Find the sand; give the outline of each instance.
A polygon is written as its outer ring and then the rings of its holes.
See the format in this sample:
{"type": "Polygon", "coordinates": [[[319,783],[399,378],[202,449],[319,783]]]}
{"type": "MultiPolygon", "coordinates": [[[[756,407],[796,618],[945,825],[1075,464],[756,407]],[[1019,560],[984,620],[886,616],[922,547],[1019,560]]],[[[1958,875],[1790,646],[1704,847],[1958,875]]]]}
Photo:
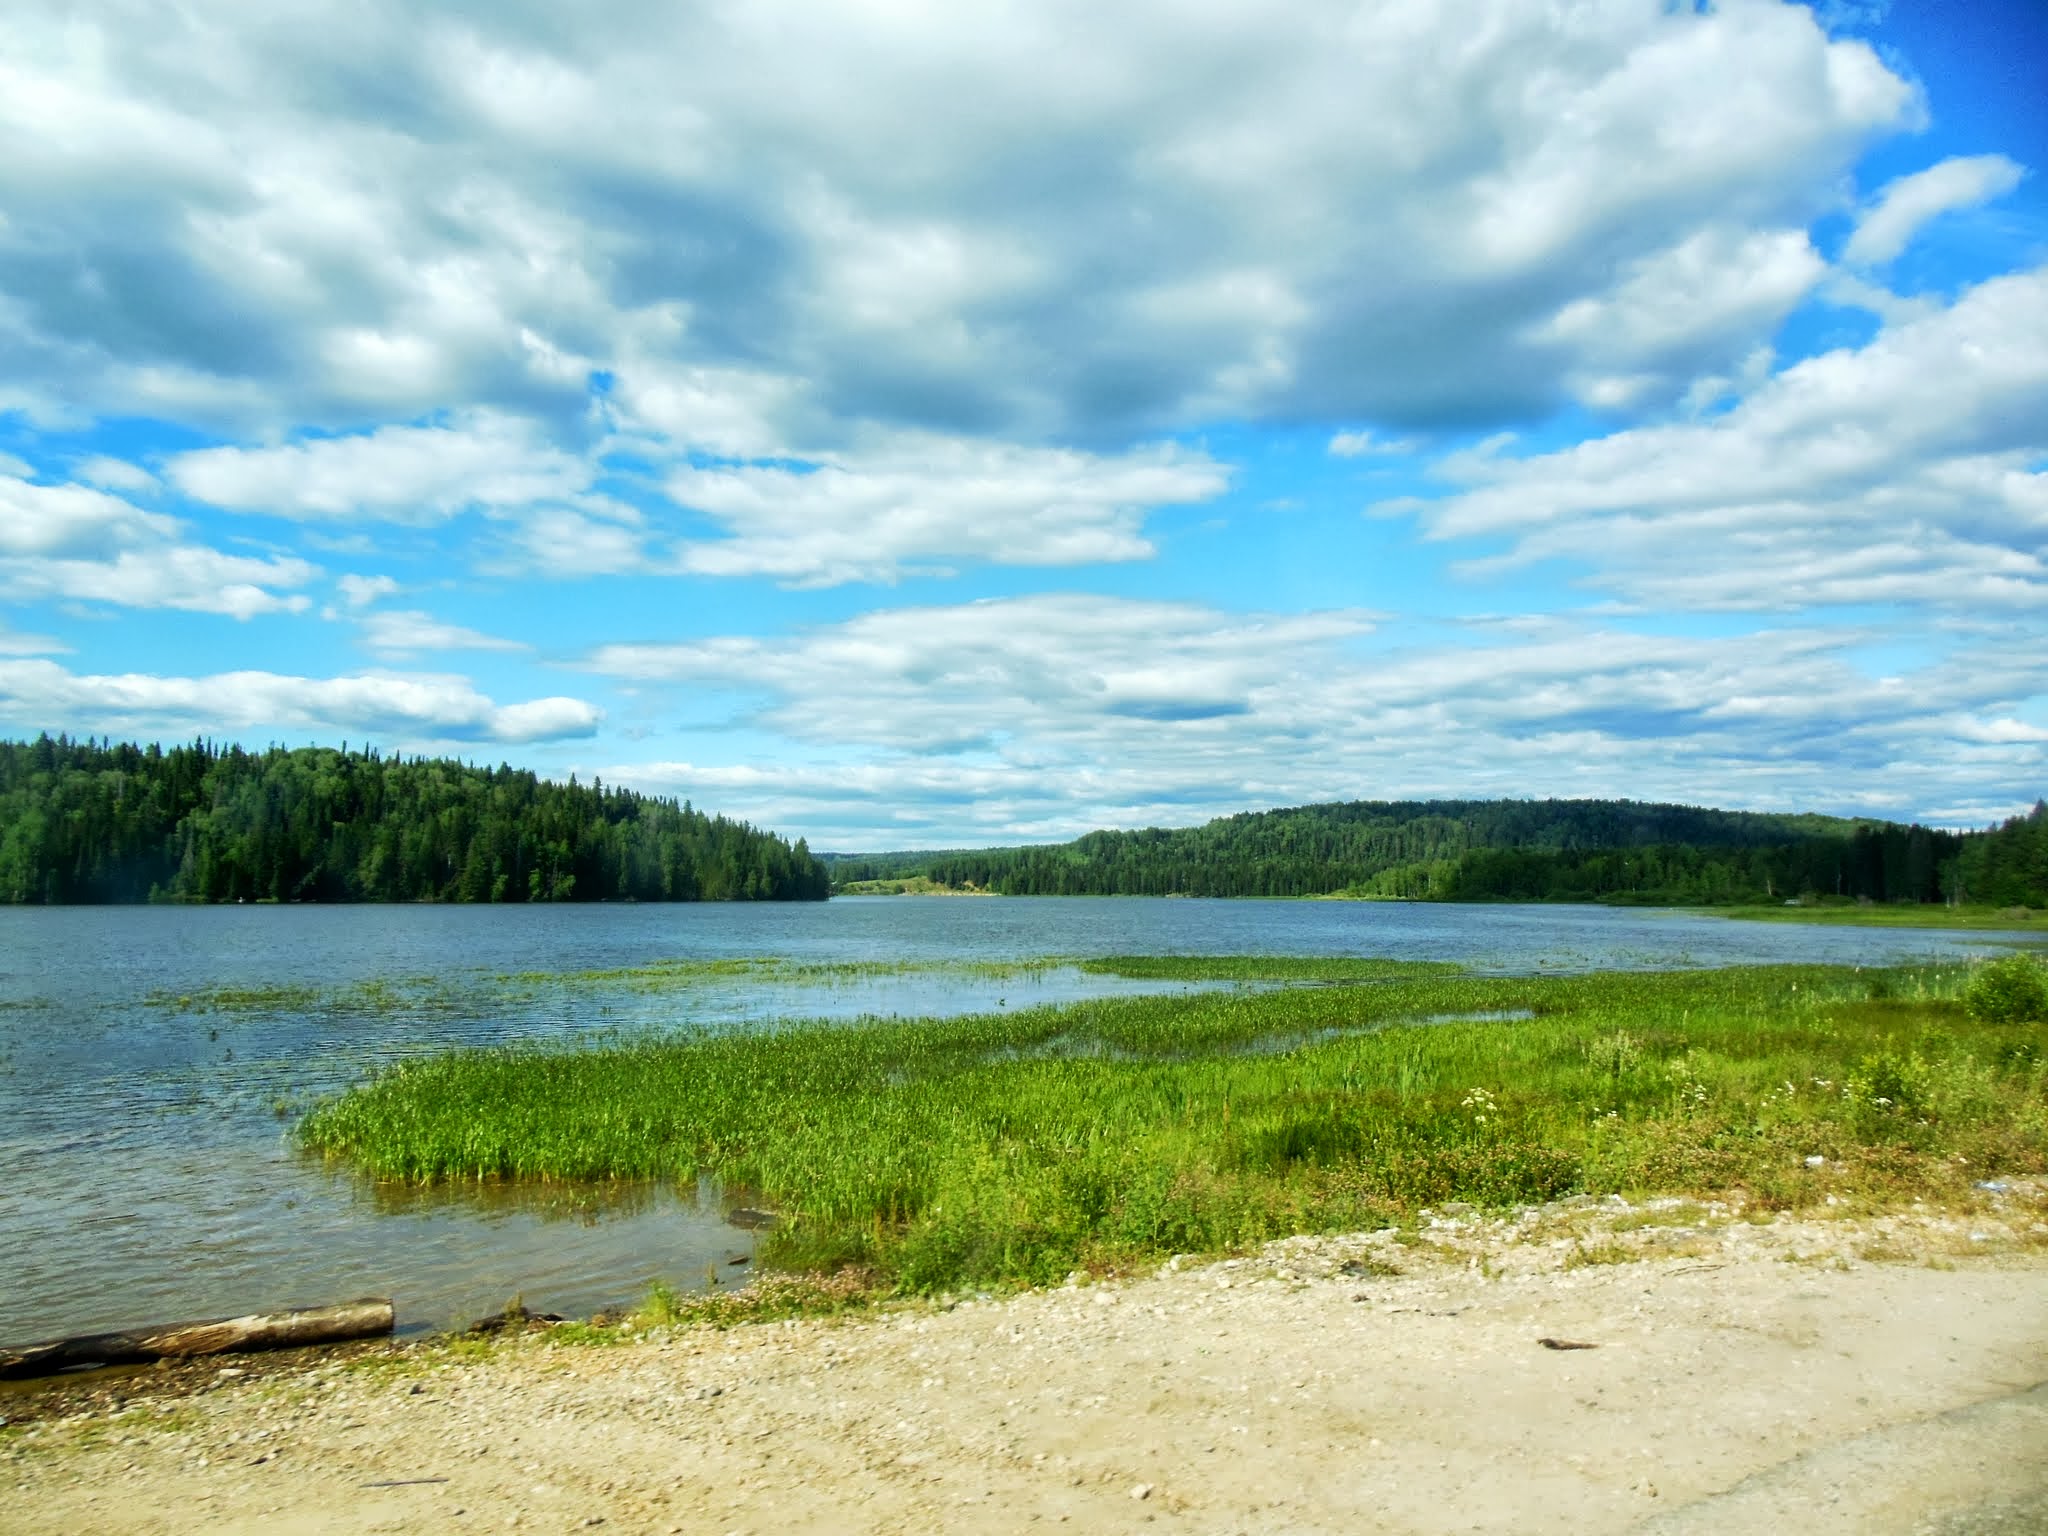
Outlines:
{"type": "Polygon", "coordinates": [[[0,1399],[0,1528],[11,1533],[493,1531],[748,1532],[1045,1531],[1428,1533],[2048,1533],[2048,1191],[2024,1185],[1986,1195],[1978,1212],[1750,1221],[1736,1206],[1552,1206],[1498,1218],[1442,1212],[1418,1233],[1289,1240],[1237,1261],[1177,1261],[1155,1275],[1012,1296],[570,1348],[535,1333],[468,1360],[432,1346],[390,1346],[356,1357],[234,1362],[131,1386],[124,1401],[0,1399]]]}

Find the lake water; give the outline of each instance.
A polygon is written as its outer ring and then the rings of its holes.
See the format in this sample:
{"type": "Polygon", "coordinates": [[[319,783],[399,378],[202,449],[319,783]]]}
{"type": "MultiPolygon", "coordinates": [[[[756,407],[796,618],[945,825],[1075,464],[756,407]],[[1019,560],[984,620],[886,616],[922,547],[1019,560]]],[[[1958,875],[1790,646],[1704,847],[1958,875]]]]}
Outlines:
{"type": "Polygon", "coordinates": [[[637,1297],[655,1277],[684,1285],[743,1274],[753,1237],[725,1220],[718,1191],[643,1185],[421,1191],[378,1184],[294,1153],[286,1129],[305,1104],[410,1054],[515,1039],[562,1039],[653,1027],[744,1028],[771,1018],[947,1014],[1181,986],[1094,976],[1063,966],[1004,973],[1006,963],[1123,953],[1324,954],[1451,960],[1499,973],[1792,961],[1874,964],[1989,951],[2000,935],[1740,923],[1680,913],[1596,908],[1098,898],[896,898],[841,898],[825,904],[529,907],[0,908],[0,1339],[9,1342],[195,1317],[390,1294],[405,1328],[449,1326],[499,1308],[517,1294],[531,1307],[574,1314],[637,1297]],[[777,969],[577,977],[673,963],[755,959],[790,962],[777,969]]]}

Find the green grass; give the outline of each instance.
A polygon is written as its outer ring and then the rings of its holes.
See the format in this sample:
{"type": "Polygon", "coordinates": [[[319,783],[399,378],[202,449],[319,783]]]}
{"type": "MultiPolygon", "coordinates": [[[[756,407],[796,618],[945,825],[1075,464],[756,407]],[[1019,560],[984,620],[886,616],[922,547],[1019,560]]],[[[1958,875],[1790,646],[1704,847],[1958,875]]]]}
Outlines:
{"type": "Polygon", "coordinates": [[[1169,956],[1111,956],[1081,960],[1076,964],[1085,972],[1141,979],[1350,983],[1421,979],[1462,974],[1462,967],[1449,962],[1424,962],[1362,957],[1292,957],[1261,955],[1217,956],[1177,955],[1169,956]]]}
{"type": "Polygon", "coordinates": [[[2001,930],[2025,930],[2039,924],[2044,942],[2048,942],[2048,922],[2042,921],[2044,914],[2021,908],[1996,908],[1987,906],[1907,905],[1856,905],[1845,902],[1841,904],[1786,906],[1782,905],[1712,907],[1693,909],[1705,914],[1740,920],[1866,927],[2001,930]]]}
{"type": "Polygon", "coordinates": [[[2041,1027],[1979,1024],[1961,1007],[1966,965],[1877,972],[1807,967],[1523,978],[1401,973],[1369,983],[1114,999],[945,1021],[790,1024],[761,1034],[617,1039],[592,1050],[529,1046],[465,1051],[403,1065],[315,1110],[298,1128],[301,1143],[393,1180],[710,1176],[783,1213],[760,1256],[791,1271],[864,1266],[885,1290],[1052,1282],[1073,1270],[1140,1266],[1172,1252],[1235,1250],[1282,1234],[1377,1227],[1444,1200],[1500,1205],[1582,1192],[1697,1193],[1743,1187],[1762,1205],[1795,1208],[1831,1193],[1852,1203],[1966,1196],[1974,1179],[2048,1170],[2048,1076],[2041,1027]],[[1512,1021],[1445,1017],[1514,1010],[1534,1016],[1512,1021]]]}

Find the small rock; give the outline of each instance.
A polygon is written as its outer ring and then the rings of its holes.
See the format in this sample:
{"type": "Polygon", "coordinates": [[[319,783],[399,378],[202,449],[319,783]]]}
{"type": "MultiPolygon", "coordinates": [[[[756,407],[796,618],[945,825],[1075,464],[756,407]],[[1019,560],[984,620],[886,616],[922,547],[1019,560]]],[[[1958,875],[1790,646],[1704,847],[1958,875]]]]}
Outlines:
{"type": "Polygon", "coordinates": [[[1142,1501],[1148,1499],[1153,1491],[1153,1485],[1146,1483],[1138,1483],[1131,1489],[1130,1496],[1135,1500],[1142,1501]]]}

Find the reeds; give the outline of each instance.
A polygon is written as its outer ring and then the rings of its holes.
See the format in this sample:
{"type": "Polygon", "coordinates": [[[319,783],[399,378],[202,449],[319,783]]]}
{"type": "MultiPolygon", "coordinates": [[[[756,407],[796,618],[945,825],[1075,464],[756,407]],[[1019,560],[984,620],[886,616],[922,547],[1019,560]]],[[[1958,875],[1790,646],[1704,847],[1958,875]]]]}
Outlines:
{"type": "MultiPolygon", "coordinates": [[[[1286,1233],[1380,1225],[1434,1202],[1534,1202],[1574,1192],[1747,1190],[1765,1205],[1965,1193],[1975,1179],[2048,1167],[2048,1077],[2035,1028],[1975,1023],[1957,1003],[1968,975],[1961,965],[1876,972],[1801,967],[1496,979],[1383,967],[1356,983],[1115,999],[954,1020],[792,1023],[757,1033],[620,1038],[594,1048],[513,1047],[466,1051],[404,1064],[314,1111],[298,1128],[300,1142],[394,1180],[713,1176],[783,1214],[762,1256],[792,1269],[861,1264],[906,1291],[1054,1280],[1074,1269],[1144,1262],[1171,1252],[1233,1249],[1286,1233]],[[1458,1018],[1523,1010],[1525,1019],[1458,1018]]],[[[1258,980],[1330,980],[1329,963],[1167,959],[1144,963],[1258,980]]]]}

